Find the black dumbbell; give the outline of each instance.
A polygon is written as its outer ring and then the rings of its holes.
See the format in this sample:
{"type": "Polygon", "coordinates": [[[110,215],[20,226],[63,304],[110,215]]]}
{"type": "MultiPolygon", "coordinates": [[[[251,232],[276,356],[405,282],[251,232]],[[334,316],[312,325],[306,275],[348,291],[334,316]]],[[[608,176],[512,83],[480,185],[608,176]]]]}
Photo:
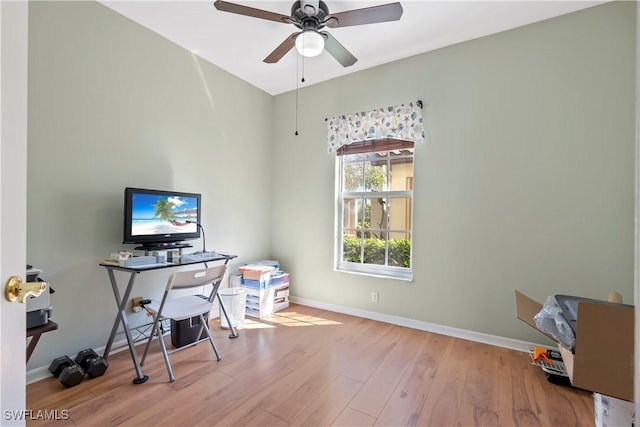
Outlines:
{"type": "Polygon", "coordinates": [[[67,388],[72,387],[80,383],[85,374],[82,368],[68,356],[62,356],[53,360],[48,370],[67,388]]]}
{"type": "Polygon", "coordinates": [[[108,362],[104,358],[99,356],[94,350],[90,349],[86,349],[79,352],[75,359],[75,361],[86,373],[90,378],[93,378],[101,376],[105,373],[108,367],[108,362]]]}

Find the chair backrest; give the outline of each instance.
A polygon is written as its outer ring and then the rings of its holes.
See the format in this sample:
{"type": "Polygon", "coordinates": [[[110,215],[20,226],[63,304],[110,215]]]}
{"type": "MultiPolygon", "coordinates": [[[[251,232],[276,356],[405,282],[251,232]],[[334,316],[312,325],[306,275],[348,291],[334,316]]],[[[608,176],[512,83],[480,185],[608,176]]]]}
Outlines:
{"type": "Polygon", "coordinates": [[[166,291],[191,288],[206,285],[213,284],[215,285],[222,280],[226,270],[226,264],[214,267],[194,270],[174,272],[170,277],[168,281],[166,291]]]}

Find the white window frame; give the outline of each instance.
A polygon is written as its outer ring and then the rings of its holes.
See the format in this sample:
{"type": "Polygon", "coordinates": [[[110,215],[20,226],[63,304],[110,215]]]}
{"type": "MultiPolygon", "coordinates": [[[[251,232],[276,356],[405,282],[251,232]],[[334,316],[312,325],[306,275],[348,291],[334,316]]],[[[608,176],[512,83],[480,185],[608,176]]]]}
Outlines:
{"type": "MultiPolygon", "coordinates": [[[[404,191],[355,191],[343,192],[343,156],[338,155],[336,159],[336,214],[335,227],[336,231],[335,248],[335,270],[342,272],[360,274],[377,277],[388,278],[409,281],[413,281],[413,222],[414,198],[413,189],[404,191]],[[357,198],[376,198],[378,197],[385,198],[400,197],[409,198],[411,202],[410,223],[410,230],[398,230],[387,228],[384,232],[401,232],[409,234],[411,243],[410,260],[410,268],[403,267],[349,262],[343,260],[344,199],[357,198]]],[[[415,173],[415,150],[411,155],[413,167],[415,173]]],[[[386,249],[388,252],[388,239],[386,249]]],[[[394,151],[392,150],[379,150],[383,151],[394,151]]],[[[386,161],[390,161],[389,156],[386,161]]],[[[399,155],[398,159],[403,158],[399,155]]]]}

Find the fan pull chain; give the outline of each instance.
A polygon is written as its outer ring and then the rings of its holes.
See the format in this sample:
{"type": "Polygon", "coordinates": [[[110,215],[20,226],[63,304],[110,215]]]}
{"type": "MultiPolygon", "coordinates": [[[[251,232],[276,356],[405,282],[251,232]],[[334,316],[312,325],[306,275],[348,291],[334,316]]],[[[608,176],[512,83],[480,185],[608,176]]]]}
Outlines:
{"type": "MultiPolygon", "coordinates": [[[[305,56],[302,56],[302,77],[301,82],[304,83],[305,81],[305,56]]],[[[304,43],[304,38],[303,41],[304,43]]]]}
{"type": "Polygon", "coordinates": [[[305,57],[302,55],[297,55],[296,66],[296,90],[295,95],[296,101],[295,110],[296,108],[295,117],[295,127],[296,129],[294,134],[297,136],[299,135],[298,128],[298,124],[299,96],[298,98],[299,90],[299,82],[304,83],[306,78],[304,77],[305,71],[305,57]],[[302,79],[299,78],[300,60],[300,56],[302,56],[302,79]]]}
{"type": "Polygon", "coordinates": [[[298,94],[299,90],[298,86],[299,66],[299,55],[296,59],[296,82],[295,103],[295,136],[299,136],[298,127],[298,94]]]}

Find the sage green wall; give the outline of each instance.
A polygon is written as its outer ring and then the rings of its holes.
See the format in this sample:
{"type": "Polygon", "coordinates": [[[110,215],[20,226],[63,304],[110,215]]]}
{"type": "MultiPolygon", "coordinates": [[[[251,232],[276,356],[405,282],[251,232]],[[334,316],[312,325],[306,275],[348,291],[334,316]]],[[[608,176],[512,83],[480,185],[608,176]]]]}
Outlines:
{"type": "MultiPolygon", "coordinates": [[[[96,2],[31,2],[29,6],[28,229],[28,262],[42,269],[56,293],[52,295],[53,317],[61,329],[43,336],[28,367],[48,366],[53,358],[66,354],[74,355],[83,348],[104,346],[117,309],[105,270],[97,264],[113,251],[126,247],[121,244],[123,191],[126,185],[203,193],[203,221],[209,249],[227,250],[240,255],[239,262],[269,255],[270,219],[270,157],[272,122],[272,97],[96,2]]],[[[141,274],[133,296],[157,297],[166,281],[166,271],[141,274]]],[[[133,324],[149,321],[143,314],[131,314],[133,324]]]]}
{"type": "MultiPolygon", "coordinates": [[[[635,2],[615,2],[435,51],[300,89],[299,137],[293,135],[294,92],[275,97],[274,155],[281,166],[274,169],[272,255],[291,271],[293,295],[322,302],[513,338],[541,342],[543,336],[514,318],[514,289],[519,289],[542,302],[547,295],[562,293],[606,299],[610,290],[620,290],[626,302],[633,302],[634,179],[635,2]],[[428,142],[415,149],[414,214],[414,279],[412,283],[334,272],[334,156],[327,155],[325,117],[417,100],[423,100],[428,142]],[[379,304],[370,303],[371,291],[379,292],[379,304]]],[[[306,62],[306,70],[312,70],[313,61],[306,62]]]]}

